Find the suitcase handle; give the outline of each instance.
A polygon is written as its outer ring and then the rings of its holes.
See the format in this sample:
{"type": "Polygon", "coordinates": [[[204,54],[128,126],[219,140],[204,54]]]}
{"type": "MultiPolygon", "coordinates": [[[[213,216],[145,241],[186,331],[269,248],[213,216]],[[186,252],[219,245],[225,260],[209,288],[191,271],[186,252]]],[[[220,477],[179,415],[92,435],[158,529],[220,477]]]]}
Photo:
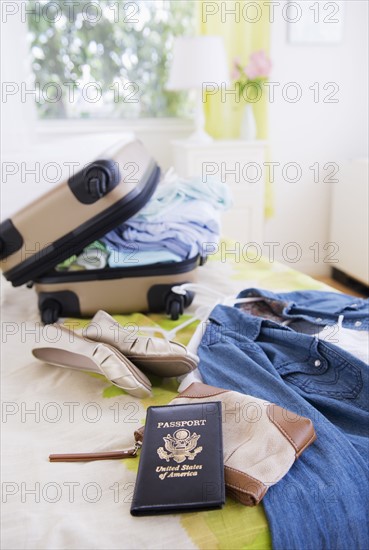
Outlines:
{"type": "Polygon", "coordinates": [[[68,185],[71,191],[78,201],[84,204],[92,204],[96,202],[107,194],[120,183],[121,178],[118,163],[111,160],[98,160],[90,164],[73,176],[68,181],[68,185]]]}

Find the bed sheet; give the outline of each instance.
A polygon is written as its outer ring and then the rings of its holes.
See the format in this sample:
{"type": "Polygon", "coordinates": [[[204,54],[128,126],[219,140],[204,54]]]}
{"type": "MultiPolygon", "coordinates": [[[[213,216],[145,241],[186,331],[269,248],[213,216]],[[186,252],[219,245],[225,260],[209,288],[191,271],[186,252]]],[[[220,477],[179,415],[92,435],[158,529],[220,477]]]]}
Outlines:
{"type": "MultiPolygon", "coordinates": [[[[35,361],[30,351],[38,342],[42,326],[38,317],[36,293],[26,288],[13,288],[3,279],[2,289],[2,545],[8,549],[144,549],[271,549],[271,538],[262,504],[250,509],[228,498],[223,509],[193,513],[163,515],[159,517],[132,517],[129,512],[139,458],[86,463],[49,463],[49,453],[104,451],[132,448],[134,430],[144,423],[146,407],[168,403],[177,393],[178,381],[152,377],[153,398],[142,400],[132,398],[100,376],[46,365],[35,361]]],[[[324,285],[285,266],[262,259],[252,262],[213,255],[199,273],[199,283],[227,295],[235,295],[242,289],[253,286],[277,290],[326,289],[324,285]]],[[[172,321],[159,314],[135,314],[115,317],[122,324],[150,325],[170,329],[192,316],[198,306],[209,303],[209,299],[199,294],[180,321],[172,321]]],[[[188,342],[196,326],[195,321],[177,334],[177,341],[188,342]]],[[[89,321],[81,320],[81,326],[89,321]]]]}

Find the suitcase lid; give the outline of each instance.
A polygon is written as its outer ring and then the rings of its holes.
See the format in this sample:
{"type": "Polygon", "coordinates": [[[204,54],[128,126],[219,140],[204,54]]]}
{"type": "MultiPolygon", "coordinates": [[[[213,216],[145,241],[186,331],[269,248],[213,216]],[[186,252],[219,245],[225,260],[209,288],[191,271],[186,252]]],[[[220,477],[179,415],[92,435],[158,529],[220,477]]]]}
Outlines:
{"type": "Polygon", "coordinates": [[[115,144],[81,170],[71,176],[68,180],[61,183],[0,224],[0,263],[5,277],[15,286],[30,282],[105,234],[138,212],[146,203],[155,191],[160,175],[160,169],[141,143],[136,141],[115,144]]]}

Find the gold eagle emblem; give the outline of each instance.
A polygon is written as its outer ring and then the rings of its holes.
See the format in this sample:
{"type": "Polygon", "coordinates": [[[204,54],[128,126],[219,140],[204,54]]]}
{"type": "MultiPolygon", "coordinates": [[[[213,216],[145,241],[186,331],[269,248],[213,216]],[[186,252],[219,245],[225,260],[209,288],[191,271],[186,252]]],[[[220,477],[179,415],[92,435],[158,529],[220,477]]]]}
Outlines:
{"type": "Polygon", "coordinates": [[[165,450],[162,446],[157,449],[158,456],[162,459],[168,462],[171,458],[178,463],[183,463],[186,459],[193,460],[202,450],[201,446],[197,447],[197,442],[201,436],[195,433],[191,434],[190,430],[184,429],[178,429],[171,435],[169,434],[163,438],[165,442],[165,450]]]}

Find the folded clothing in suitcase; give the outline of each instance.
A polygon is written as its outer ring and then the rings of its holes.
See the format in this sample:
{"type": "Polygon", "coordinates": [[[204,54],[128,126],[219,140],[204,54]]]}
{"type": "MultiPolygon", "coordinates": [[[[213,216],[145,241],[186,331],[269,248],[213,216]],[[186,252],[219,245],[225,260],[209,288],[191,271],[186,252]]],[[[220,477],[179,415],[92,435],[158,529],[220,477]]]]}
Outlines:
{"type": "Polygon", "coordinates": [[[153,194],[159,181],[160,169],[139,140],[116,144],[102,155],[100,159],[93,161],[84,168],[0,225],[0,259],[4,276],[16,287],[26,283],[35,283],[42,319],[46,323],[55,322],[59,316],[91,316],[100,308],[112,313],[130,313],[136,311],[166,311],[176,318],[191,301],[191,296],[178,296],[171,292],[171,286],[194,280],[194,270],[202,261],[199,256],[175,263],[117,269],[99,269],[91,271],[59,273],[54,268],[56,264],[83,250],[85,246],[97,239],[140,210],[153,194]]]}

